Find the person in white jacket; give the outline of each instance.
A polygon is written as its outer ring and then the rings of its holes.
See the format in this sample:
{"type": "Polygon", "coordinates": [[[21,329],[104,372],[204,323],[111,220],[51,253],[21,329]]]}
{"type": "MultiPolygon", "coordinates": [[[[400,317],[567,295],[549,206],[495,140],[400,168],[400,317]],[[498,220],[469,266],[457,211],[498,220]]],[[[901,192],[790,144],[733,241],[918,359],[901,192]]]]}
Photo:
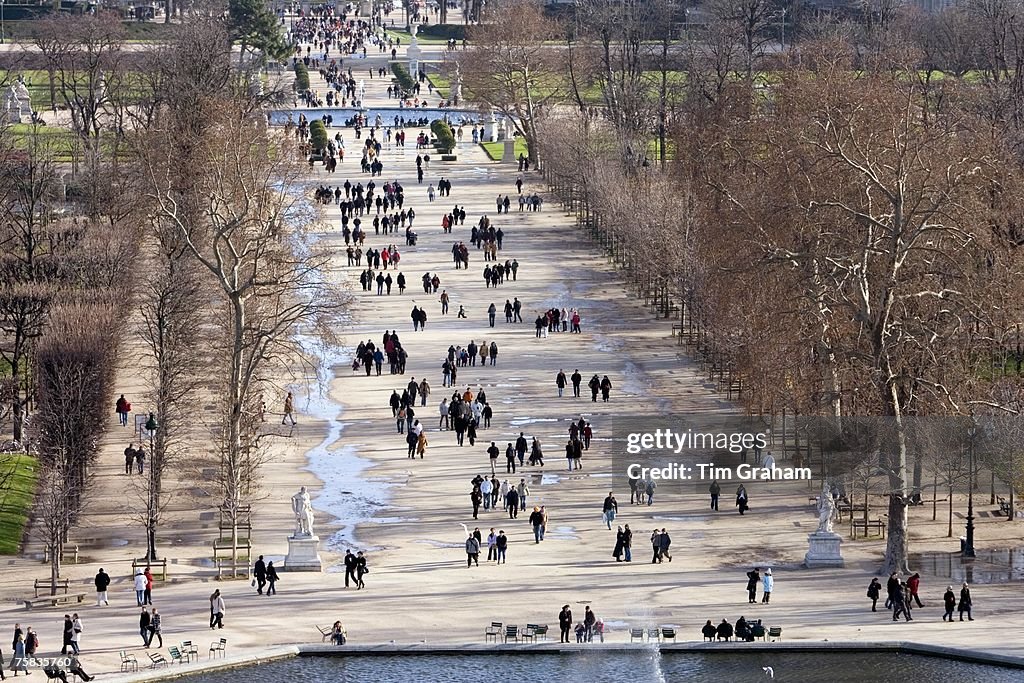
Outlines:
{"type": "Polygon", "coordinates": [[[773,590],[774,580],[771,569],[767,569],[762,579],[763,591],[762,603],[769,603],[772,590],[773,590]]]}
{"type": "Polygon", "coordinates": [[[223,628],[223,617],[226,611],[226,605],[219,589],[218,589],[210,596],[211,612],[210,628],[223,628]]]}
{"type": "Polygon", "coordinates": [[[144,597],[147,584],[146,578],[141,569],[138,569],[134,577],[134,588],[136,592],[138,606],[142,606],[144,603],[144,597]]]}

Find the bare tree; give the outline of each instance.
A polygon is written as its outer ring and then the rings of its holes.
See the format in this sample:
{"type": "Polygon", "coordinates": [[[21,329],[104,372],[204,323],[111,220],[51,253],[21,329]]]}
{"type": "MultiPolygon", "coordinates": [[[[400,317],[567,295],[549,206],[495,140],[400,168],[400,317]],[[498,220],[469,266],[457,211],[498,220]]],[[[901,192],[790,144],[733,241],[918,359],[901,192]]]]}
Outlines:
{"type": "Polygon", "coordinates": [[[220,379],[218,390],[222,408],[218,439],[221,453],[219,476],[224,512],[232,522],[232,545],[237,547],[238,527],[247,498],[256,487],[259,464],[257,406],[267,375],[302,360],[295,335],[303,331],[330,334],[330,324],[343,305],[337,289],[326,276],[330,255],[301,241],[306,218],[296,214],[295,196],[302,195],[291,152],[268,137],[260,119],[246,114],[246,104],[224,102],[201,142],[176,139],[174,124],[156,125],[144,161],[147,184],[146,197],[159,223],[174,231],[189,254],[199,262],[215,284],[220,299],[215,311],[222,332],[212,340],[220,379]],[[189,185],[183,191],[174,172],[178,167],[177,147],[188,144],[198,156],[189,185]]]}
{"type": "Polygon", "coordinates": [[[503,8],[501,14],[489,17],[481,25],[467,28],[472,45],[458,55],[458,62],[464,81],[466,99],[476,101],[508,118],[527,144],[531,161],[536,164],[538,149],[537,121],[549,110],[565,98],[565,89],[559,78],[561,71],[556,54],[544,43],[559,37],[560,31],[535,0],[514,0],[503,8]]]}

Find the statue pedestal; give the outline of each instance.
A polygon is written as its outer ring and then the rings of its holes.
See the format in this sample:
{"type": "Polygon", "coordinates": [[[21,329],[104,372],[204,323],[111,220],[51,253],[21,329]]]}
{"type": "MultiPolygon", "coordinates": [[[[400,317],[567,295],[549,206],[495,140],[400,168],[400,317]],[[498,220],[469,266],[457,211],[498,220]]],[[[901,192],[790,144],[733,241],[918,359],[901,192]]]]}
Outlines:
{"type": "Polygon", "coordinates": [[[507,138],[504,139],[502,163],[511,164],[516,164],[518,161],[515,154],[515,138],[507,138]]]}
{"type": "Polygon", "coordinates": [[[817,531],[808,535],[809,549],[805,556],[804,564],[809,568],[828,567],[843,567],[844,563],[840,550],[842,540],[841,536],[833,532],[817,531]]]}
{"type": "Polygon", "coordinates": [[[313,571],[318,572],[322,571],[322,562],[318,552],[319,540],[318,536],[289,536],[288,540],[289,550],[284,562],[284,568],[288,571],[313,571]]]}

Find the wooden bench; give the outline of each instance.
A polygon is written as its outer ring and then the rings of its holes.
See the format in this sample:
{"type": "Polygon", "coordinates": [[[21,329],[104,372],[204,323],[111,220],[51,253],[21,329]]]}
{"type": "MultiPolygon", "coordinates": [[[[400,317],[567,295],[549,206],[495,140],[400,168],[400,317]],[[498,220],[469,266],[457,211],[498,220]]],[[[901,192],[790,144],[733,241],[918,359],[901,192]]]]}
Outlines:
{"type": "MultiPolygon", "coordinates": [[[[76,543],[75,545],[66,546],[62,549],[61,560],[64,562],[69,555],[71,557],[74,564],[78,564],[79,560],[79,547],[76,543]]],[[[47,565],[50,561],[49,552],[49,547],[44,547],[44,557],[42,563],[47,565]]]]}
{"type": "MultiPolygon", "coordinates": [[[[41,589],[52,592],[54,585],[49,578],[44,580],[36,579],[34,583],[35,598],[39,598],[41,589]]],[[[70,580],[65,578],[56,580],[56,590],[63,590],[64,595],[69,592],[70,580]]]]}
{"type": "Polygon", "coordinates": [[[160,581],[166,580],[167,570],[167,558],[161,559],[148,560],[144,558],[133,559],[132,566],[132,575],[134,575],[138,569],[144,569],[149,566],[156,579],[158,573],[160,581]]]}
{"type": "Polygon", "coordinates": [[[23,600],[26,609],[30,609],[37,607],[49,606],[54,607],[61,604],[69,604],[73,602],[82,603],[87,595],[86,593],[66,593],[68,594],[46,596],[23,600]]]}
{"type": "MultiPolygon", "coordinates": [[[[251,541],[248,539],[239,539],[237,546],[237,555],[248,558],[251,554],[251,541]]],[[[220,541],[213,542],[214,558],[216,559],[221,552],[232,553],[233,547],[230,542],[224,543],[220,541]]]]}
{"type": "Polygon", "coordinates": [[[1000,514],[1009,518],[1010,514],[1010,503],[1006,498],[1002,497],[997,497],[997,502],[1000,508],[1000,514]]]}
{"type": "Polygon", "coordinates": [[[225,559],[216,559],[218,578],[223,578],[226,573],[231,578],[236,578],[240,576],[243,578],[249,578],[251,567],[248,561],[233,561],[225,559]]]}
{"type": "Polygon", "coordinates": [[[858,530],[864,530],[864,538],[867,538],[869,529],[874,529],[884,540],[886,529],[886,523],[880,520],[870,520],[866,521],[862,519],[852,520],[851,529],[853,538],[856,539],[858,530]]]}

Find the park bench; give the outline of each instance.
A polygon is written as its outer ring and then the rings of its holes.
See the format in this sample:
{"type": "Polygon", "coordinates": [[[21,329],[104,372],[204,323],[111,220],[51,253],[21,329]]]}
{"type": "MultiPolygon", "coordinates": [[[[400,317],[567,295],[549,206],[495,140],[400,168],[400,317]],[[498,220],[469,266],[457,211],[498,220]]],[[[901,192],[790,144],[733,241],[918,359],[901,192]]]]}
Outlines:
{"type": "Polygon", "coordinates": [[[866,521],[862,519],[857,519],[852,521],[852,534],[854,539],[856,539],[858,530],[863,530],[865,539],[867,538],[869,530],[875,530],[884,540],[886,529],[886,523],[880,520],[870,520],[866,521]]]}
{"type": "Polygon", "coordinates": [[[38,579],[34,580],[35,597],[39,598],[41,589],[52,592],[54,584],[58,590],[63,590],[63,593],[67,594],[69,592],[70,580],[65,578],[66,579],[58,579],[55,584],[49,579],[38,579]]]}
{"type": "Polygon", "coordinates": [[[1004,516],[1009,517],[1010,513],[1010,503],[1006,498],[1002,497],[997,497],[997,502],[1000,508],[1000,513],[1004,516]]]}
{"type": "Polygon", "coordinates": [[[150,568],[155,579],[158,575],[160,580],[166,580],[167,570],[167,559],[158,559],[148,560],[144,558],[137,558],[132,560],[132,575],[134,575],[138,569],[150,568]]]}
{"type": "Polygon", "coordinates": [[[485,629],[485,644],[488,640],[493,638],[493,639],[496,644],[498,638],[502,633],[503,626],[502,622],[491,622],[491,625],[485,629]]]}
{"type": "MultiPolygon", "coordinates": [[[[74,564],[78,564],[79,560],[79,547],[76,543],[75,545],[66,546],[62,549],[61,556],[61,561],[66,561],[66,558],[70,556],[74,564]]],[[[44,547],[44,555],[42,563],[47,565],[50,561],[49,552],[49,547],[44,547]]]]}
{"type": "Polygon", "coordinates": [[[251,568],[248,561],[233,561],[226,559],[216,559],[218,578],[222,578],[227,575],[231,578],[241,577],[248,578],[251,568]]]}
{"type": "Polygon", "coordinates": [[[69,604],[73,602],[82,603],[86,597],[86,593],[68,593],[66,594],[46,596],[23,600],[26,609],[32,609],[36,607],[50,606],[55,607],[61,604],[69,604]]]}

